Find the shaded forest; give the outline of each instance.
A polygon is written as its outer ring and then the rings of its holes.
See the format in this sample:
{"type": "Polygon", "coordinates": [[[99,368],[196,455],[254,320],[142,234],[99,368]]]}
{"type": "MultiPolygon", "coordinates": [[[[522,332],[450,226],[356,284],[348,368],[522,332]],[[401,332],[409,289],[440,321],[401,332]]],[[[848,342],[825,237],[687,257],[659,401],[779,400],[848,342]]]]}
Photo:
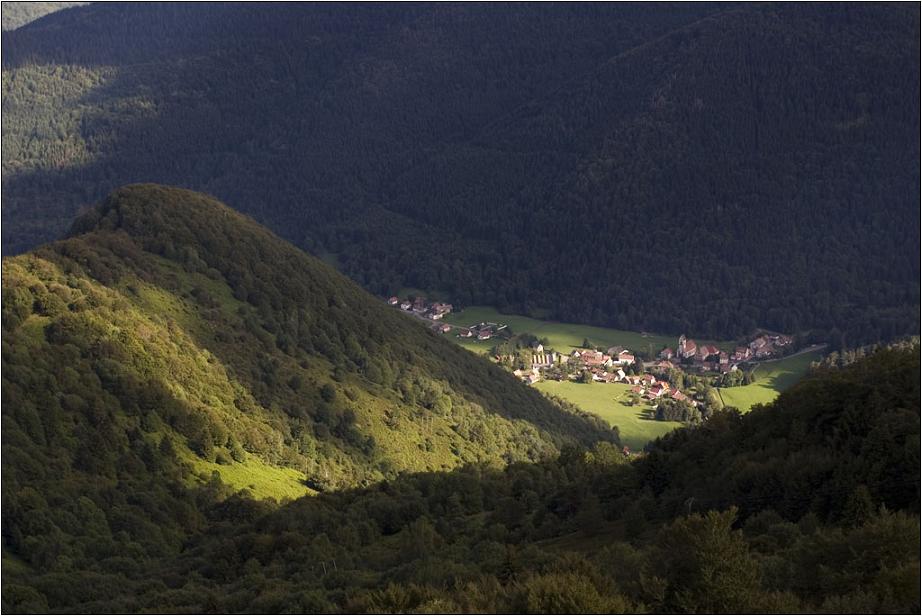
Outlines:
{"type": "Polygon", "coordinates": [[[308,251],[323,256],[375,294],[407,286],[445,292],[458,304],[488,304],[510,311],[630,329],[731,339],[760,326],[854,346],[918,332],[919,302],[919,253],[919,8],[908,5],[653,5],[375,5],[349,10],[337,5],[167,5],[107,4],[67,10],[3,36],[3,243],[6,253],[21,252],[64,231],[77,211],[125,182],[158,181],[208,191],[308,251]]]}
{"type": "MultiPolygon", "coordinates": [[[[19,475],[31,468],[25,458],[5,454],[3,611],[181,612],[506,613],[751,613],[916,613],[919,609],[919,349],[881,351],[845,368],[821,370],[771,404],[741,416],[733,410],[719,411],[702,427],[681,429],[654,444],[650,454],[631,462],[612,444],[565,448],[556,459],[497,468],[475,463],[450,472],[409,474],[376,485],[304,498],[281,506],[232,493],[219,479],[190,489],[173,450],[158,447],[118,471],[118,479],[81,485],[68,476],[34,475],[30,487],[9,484],[6,473],[19,475]]],[[[4,434],[43,453],[51,447],[4,416],[4,434]]],[[[102,427],[74,437],[78,444],[102,427]]]]}

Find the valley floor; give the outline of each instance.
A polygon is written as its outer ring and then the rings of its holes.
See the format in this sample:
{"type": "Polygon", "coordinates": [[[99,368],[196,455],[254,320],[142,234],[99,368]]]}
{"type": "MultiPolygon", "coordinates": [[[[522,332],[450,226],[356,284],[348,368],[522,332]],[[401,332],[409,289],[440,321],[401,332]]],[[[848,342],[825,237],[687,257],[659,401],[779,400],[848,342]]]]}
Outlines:
{"type": "MultiPolygon", "coordinates": [[[[600,347],[621,346],[629,349],[645,351],[652,356],[662,347],[675,345],[675,337],[576,324],[547,321],[519,315],[502,314],[492,307],[474,306],[444,316],[444,322],[460,329],[475,323],[487,322],[506,324],[515,334],[528,333],[548,341],[547,347],[566,352],[581,348],[585,339],[600,347]]],[[[583,410],[596,414],[619,429],[622,442],[632,450],[640,450],[651,441],[681,426],[681,422],[659,421],[653,418],[654,405],[642,401],[632,407],[628,393],[631,386],[621,383],[601,383],[585,384],[568,381],[543,380],[534,385],[539,391],[562,398],[583,410]]],[[[749,385],[718,389],[724,404],[748,412],[753,405],[770,403],[782,392],[800,380],[807,372],[811,363],[822,358],[824,344],[806,349],[788,357],[760,362],[755,371],[757,381],[749,385]]],[[[468,350],[484,356],[497,344],[495,339],[479,340],[452,335],[451,339],[468,350]]],[[[727,341],[701,341],[724,350],[732,350],[735,343],[727,341]]]]}
{"type": "Polygon", "coordinates": [[[633,451],[640,451],[649,442],[683,425],[679,422],[667,421],[658,421],[653,417],[654,407],[644,401],[632,406],[628,394],[631,386],[620,383],[598,383],[586,384],[569,381],[544,380],[533,385],[539,391],[562,398],[584,410],[594,413],[619,429],[621,442],[633,451]]]}

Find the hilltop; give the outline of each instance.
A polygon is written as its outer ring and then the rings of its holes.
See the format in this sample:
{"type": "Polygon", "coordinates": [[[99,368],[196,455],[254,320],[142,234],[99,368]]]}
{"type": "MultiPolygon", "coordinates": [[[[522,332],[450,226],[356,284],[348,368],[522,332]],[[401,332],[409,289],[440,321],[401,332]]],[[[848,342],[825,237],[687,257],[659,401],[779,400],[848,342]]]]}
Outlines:
{"type": "Polygon", "coordinates": [[[763,328],[861,344],[917,332],[920,267],[904,254],[919,252],[919,7],[911,5],[698,4],[666,5],[378,5],[350,11],[335,5],[176,5],[99,3],[56,14],[3,36],[4,138],[4,251],[13,254],[58,236],[80,207],[101,198],[118,185],[141,178],[205,190],[338,267],[374,293],[390,295],[402,287],[444,291],[458,305],[487,305],[509,312],[632,330],[728,340],[763,328]]]}
{"type": "Polygon", "coordinates": [[[8,1],[3,3],[2,12],[2,30],[12,30],[23,26],[51,13],[75,6],[89,4],[85,2],[43,1],[19,2],[15,1],[8,1]]]}
{"type": "Polygon", "coordinates": [[[388,309],[332,268],[290,246],[249,219],[204,195],[157,185],[124,186],[77,220],[67,238],[3,262],[4,453],[12,460],[32,461],[3,467],[9,494],[26,487],[61,482],[75,498],[95,476],[104,476],[111,487],[141,476],[166,476],[193,485],[215,482],[258,498],[288,498],[346,486],[365,485],[408,471],[445,470],[470,462],[495,464],[548,458],[565,445],[618,439],[600,420],[563,411],[500,370],[388,309]]]}

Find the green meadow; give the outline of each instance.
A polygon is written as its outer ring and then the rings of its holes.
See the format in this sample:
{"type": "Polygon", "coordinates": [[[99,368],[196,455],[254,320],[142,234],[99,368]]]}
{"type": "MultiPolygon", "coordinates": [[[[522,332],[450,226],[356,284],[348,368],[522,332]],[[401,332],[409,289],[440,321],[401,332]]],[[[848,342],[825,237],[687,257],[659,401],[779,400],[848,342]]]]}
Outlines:
{"type": "Polygon", "coordinates": [[[748,411],[756,404],[766,404],[771,402],[782,392],[800,380],[807,372],[811,363],[822,358],[822,351],[815,351],[760,364],[755,370],[756,382],[745,386],[718,389],[725,405],[736,407],[742,411],[748,411]]]}
{"type": "MultiPolygon", "coordinates": [[[[524,316],[502,314],[493,308],[484,306],[471,306],[462,311],[447,315],[445,321],[454,325],[467,326],[483,322],[507,324],[514,333],[529,333],[541,338],[548,338],[550,348],[564,352],[581,347],[584,339],[588,339],[593,345],[605,347],[622,346],[635,351],[657,352],[665,346],[676,346],[677,336],[658,335],[591,326],[540,320],[524,316]]],[[[463,346],[477,352],[486,353],[496,342],[489,340],[484,342],[470,341],[463,346]]]]}
{"type": "Polygon", "coordinates": [[[629,405],[628,393],[630,386],[620,383],[600,383],[584,384],[567,381],[540,381],[533,386],[542,392],[560,397],[587,411],[597,414],[612,425],[618,427],[622,443],[635,451],[642,449],[647,443],[681,426],[680,422],[663,422],[651,418],[653,407],[645,402],[634,406],[629,405]]]}

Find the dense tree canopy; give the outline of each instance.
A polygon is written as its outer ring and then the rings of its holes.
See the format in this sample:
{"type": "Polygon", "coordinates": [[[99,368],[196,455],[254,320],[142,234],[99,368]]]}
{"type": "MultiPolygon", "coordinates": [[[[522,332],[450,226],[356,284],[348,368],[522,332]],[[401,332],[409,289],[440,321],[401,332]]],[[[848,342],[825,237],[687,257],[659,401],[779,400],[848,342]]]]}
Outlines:
{"type": "Polygon", "coordinates": [[[122,188],[77,222],[69,238],[3,262],[3,354],[5,455],[29,457],[32,447],[46,447],[43,461],[10,471],[10,492],[30,484],[30,475],[73,471],[78,477],[136,475],[140,464],[159,451],[172,451],[206,482],[214,472],[227,483],[277,497],[375,482],[407,470],[441,470],[469,462],[535,461],[555,455],[561,445],[618,439],[600,419],[556,406],[497,367],[457,347],[374,298],[328,266],[308,256],[218,202],[189,191],[147,185],[122,188]]]}
{"type": "Polygon", "coordinates": [[[3,36],[3,243],[6,253],[23,251],[67,228],[76,211],[127,181],[158,181],[209,191],[314,254],[323,255],[374,293],[391,293],[404,286],[444,291],[458,304],[482,303],[526,313],[541,309],[557,319],[728,339],[760,327],[843,339],[850,346],[918,332],[919,302],[919,249],[919,6],[907,5],[704,4],[662,5],[376,5],[350,11],[335,5],[157,5],[97,4],[67,11],[3,36]]]}
{"type": "MultiPolygon", "coordinates": [[[[601,442],[590,449],[565,448],[557,459],[497,468],[475,463],[450,472],[409,474],[364,488],[325,493],[278,507],[231,490],[217,478],[197,486],[186,485],[174,444],[149,447],[143,428],[130,438],[117,467],[86,468],[82,473],[45,470],[65,468],[52,453],[113,436],[103,421],[72,432],[43,419],[30,420],[21,400],[11,412],[4,383],[4,611],[190,612],[509,613],[752,613],[820,612],[913,613],[919,611],[919,348],[883,351],[844,369],[820,371],[772,404],[744,416],[720,410],[699,428],[684,428],[654,444],[651,454],[631,462],[613,445],[601,442]]],[[[4,376],[23,367],[5,359],[4,376]]],[[[141,421],[153,411],[140,408],[141,421]]]]}

